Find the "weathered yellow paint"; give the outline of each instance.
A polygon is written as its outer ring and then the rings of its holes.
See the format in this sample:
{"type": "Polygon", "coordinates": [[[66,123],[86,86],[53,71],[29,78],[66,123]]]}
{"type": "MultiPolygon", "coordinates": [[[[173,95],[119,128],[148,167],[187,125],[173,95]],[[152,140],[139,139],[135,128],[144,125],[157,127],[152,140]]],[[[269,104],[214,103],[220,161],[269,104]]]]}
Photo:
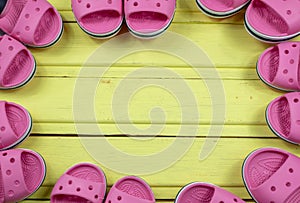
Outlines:
{"type": "MultiPolygon", "coordinates": [[[[209,74],[204,77],[198,75],[193,68],[182,60],[171,55],[150,51],[131,54],[117,60],[102,77],[92,72],[81,76],[82,65],[97,48],[109,40],[94,39],[83,33],[76,23],[71,10],[70,0],[49,0],[60,12],[63,18],[65,31],[61,41],[56,45],[47,49],[31,49],[38,65],[36,76],[30,83],[21,89],[0,92],[0,98],[22,104],[29,110],[33,118],[33,135],[18,147],[33,149],[42,154],[47,163],[47,177],[42,187],[24,203],[48,202],[52,187],[61,174],[69,167],[76,163],[86,161],[95,163],[102,167],[107,176],[109,188],[117,179],[127,174],[120,174],[100,164],[90,156],[80,142],[76,127],[84,127],[88,135],[93,125],[98,125],[103,133],[108,135],[107,140],[115,147],[131,154],[146,155],[165,149],[176,139],[187,141],[195,138],[194,144],[180,160],[165,170],[149,175],[142,176],[151,186],[159,203],[171,203],[182,186],[192,181],[204,181],[213,183],[223,187],[249,202],[253,202],[243,185],[241,174],[242,163],[247,154],[260,147],[270,146],[282,148],[300,156],[299,146],[290,145],[273,135],[265,123],[265,109],[270,100],[284,93],[269,88],[260,81],[255,70],[256,62],[262,51],[271,46],[260,42],[248,35],[243,26],[244,11],[230,18],[224,19],[213,19],[201,14],[193,0],[177,0],[177,11],[173,22],[168,31],[179,34],[190,40],[204,51],[216,67],[218,75],[209,74]],[[216,87],[207,89],[207,81],[221,81],[224,87],[226,111],[221,137],[213,153],[202,162],[198,159],[210,127],[223,126],[222,122],[212,122],[212,106],[210,94],[211,90],[222,91],[216,87]],[[74,109],[73,102],[74,88],[79,79],[85,82],[86,91],[90,91],[94,82],[99,82],[95,94],[94,106],[97,122],[84,118],[74,121],[73,114],[74,109]],[[175,96],[164,88],[153,86],[126,93],[132,96],[128,101],[122,97],[112,106],[113,99],[117,94],[122,95],[117,88],[122,83],[136,90],[143,84],[161,84],[162,81],[165,85],[186,83],[195,98],[196,106],[186,104],[182,106],[179,98],[185,96],[184,89],[175,96]],[[198,108],[200,119],[189,118],[183,121],[181,119],[182,111],[194,110],[198,108]],[[166,117],[151,117],[149,112],[156,106],[163,108],[166,117]],[[158,136],[146,141],[131,140],[126,134],[137,136],[158,136]],[[198,129],[195,133],[177,134],[182,126],[198,129]],[[129,112],[130,120],[124,115],[116,122],[115,115],[125,109],[123,103],[129,112]],[[163,67],[177,74],[177,76],[161,75],[157,74],[163,67]],[[144,130],[151,126],[162,128],[158,134],[144,130]],[[143,131],[129,132],[122,130],[134,126],[143,131]],[[130,75],[133,71],[137,74],[130,75]]],[[[103,71],[111,61],[105,59],[89,69],[103,71]]],[[[129,32],[124,24],[120,35],[129,32]]],[[[209,67],[201,67],[202,71],[209,72],[209,67]]],[[[300,40],[299,36],[293,40],[300,40]]],[[[83,112],[86,106],[82,106],[83,112]]]]}

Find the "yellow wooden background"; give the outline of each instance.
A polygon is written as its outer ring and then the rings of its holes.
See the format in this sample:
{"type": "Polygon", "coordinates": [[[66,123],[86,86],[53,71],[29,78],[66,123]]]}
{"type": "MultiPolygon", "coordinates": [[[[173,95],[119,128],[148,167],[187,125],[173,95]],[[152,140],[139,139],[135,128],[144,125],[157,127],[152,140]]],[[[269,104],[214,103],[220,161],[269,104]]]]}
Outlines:
{"type": "MultiPolygon", "coordinates": [[[[178,0],[175,18],[169,31],[181,34],[192,41],[203,49],[215,64],[224,84],[226,99],[226,118],[223,132],[215,150],[209,158],[204,161],[199,161],[199,152],[204,143],[207,130],[210,126],[209,119],[211,118],[210,101],[202,80],[187,66],[183,63],[178,63],[172,59],[154,54],[126,57],[113,65],[103,79],[101,85],[102,90],[97,97],[96,103],[100,110],[96,117],[109,136],[107,139],[124,151],[139,154],[154,152],[162,149],[175,139],[180,125],[199,126],[196,140],[187,154],[170,168],[151,175],[141,176],[151,185],[158,203],[168,203],[173,202],[178,190],[187,183],[195,181],[201,181],[214,183],[234,193],[247,201],[252,201],[244,187],[241,177],[241,165],[246,155],[252,151],[260,147],[270,146],[283,148],[299,155],[298,146],[289,144],[274,136],[265,123],[264,110],[270,101],[283,93],[267,87],[257,77],[255,67],[257,59],[263,50],[270,46],[253,39],[245,30],[243,24],[243,12],[231,18],[219,20],[208,18],[200,12],[193,0],[178,0]],[[136,95],[131,102],[131,118],[137,127],[142,128],[148,127],[151,122],[148,115],[149,108],[156,106],[166,107],[167,119],[165,127],[161,135],[152,140],[137,144],[125,136],[113,136],[120,133],[114,122],[110,109],[110,100],[115,88],[120,80],[124,78],[126,74],[138,67],[148,66],[166,66],[183,77],[183,79],[176,78],[168,80],[184,80],[192,89],[199,103],[201,118],[200,123],[191,122],[180,124],[180,106],[176,106],[176,100],[162,91],[151,89],[136,95]]],[[[73,92],[76,79],[82,64],[94,50],[107,40],[93,39],[81,31],[74,20],[69,0],[49,0],[59,10],[63,18],[65,31],[61,41],[56,45],[48,49],[30,49],[37,60],[38,68],[35,78],[25,87],[17,90],[0,92],[1,99],[19,103],[26,107],[31,113],[34,121],[32,135],[18,147],[33,149],[42,154],[47,164],[47,177],[42,187],[24,202],[28,203],[43,202],[49,202],[49,197],[53,186],[61,174],[68,168],[76,163],[85,161],[97,163],[82,146],[77,136],[73,119],[73,92]]],[[[126,174],[120,174],[106,168],[102,167],[106,174],[109,186],[126,174]]],[[[143,80],[161,80],[165,78],[148,75],[140,75],[140,77],[128,78],[137,82],[143,80]]],[[[125,24],[121,33],[127,32],[125,24]]],[[[192,139],[181,134],[182,139],[192,139]]],[[[159,124],[160,120],[152,122],[159,124]]],[[[90,75],[91,80],[96,78],[90,75]]]]}

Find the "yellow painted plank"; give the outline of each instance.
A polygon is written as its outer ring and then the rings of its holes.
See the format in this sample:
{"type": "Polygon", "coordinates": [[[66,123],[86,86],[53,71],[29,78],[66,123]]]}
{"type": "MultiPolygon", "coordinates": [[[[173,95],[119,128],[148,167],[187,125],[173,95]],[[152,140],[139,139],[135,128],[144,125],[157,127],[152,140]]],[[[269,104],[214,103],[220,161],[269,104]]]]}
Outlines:
{"type": "MultiPolygon", "coordinates": [[[[221,137],[263,137],[274,138],[276,137],[266,125],[224,125],[221,137]]],[[[74,123],[65,123],[34,123],[32,133],[35,134],[41,135],[41,134],[45,135],[49,134],[53,135],[57,135],[61,134],[73,136],[79,134],[74,123]]],[[[189,132],[191,133],[180,134],[178,130],[182,125],[170,124],[166,124],[164,129],[159,133],[154,135],[158,136],[189,136],[206,137],[209,129],[212,125],[184,125],[191,128],[199,128],[196,134],[189,132]]],[[[117,124],[119,125],[111,124],[101,124],[101,128],[103,132],[107,135],[120,135],[145,136],[152,136],[153,134],[146,131],[142,132],[134,132],[130,133],[119,130],[128,128],[133,124],[117,124]]],[[[135,126],[139,129],[144,129],[150,126],[147,124],[136,124],[135,126]]],[[[91,128],[96,124],[86,123],[84,124],[77,124],[87,128],[91,128]]],[[[159,125],[153,124],[153,126],[159,127],[159,125]]]]}
{"type": "MultiPolygon", "coordinates": [[[[212,111],[211,96],[208,92],[215,91],[222,91],[220,87],[212,85],[208,89],[202,80],[171,80],[146,79],[142,80],[138,79],[109,79],[101,80],[100,84],[95,93],[92,89],[94,87],[93,83],[99,80],[95,78],[85,78],[83,82],[84,91],[89,90],[91,95],[95,95],[95,109],[97,121],[101,123],[123,123],[127,124],[132,122],[138,124],[142,123],[195,124],[219,124],[212,120],[212,111]],[[149,118],[149,111],[155,107],[159,107],[164,109],[166,117],[154,115],[149,118]],[[189,112],[192,111],[199,111],[199,119],[194,119],[197,117],[182,117],[182,112],[189,112]],[[117,89],[122,81],[122,87],[128,87],[128,94],[133,97],[128,99],[117,89]],[[189,100],[185,91],[192,91],[191,95],[193,95],[196,106],[192,105],[189,100]],[[137,92],[130,92],[129,89],[137,90],[143,86],[143,84],[149,84],[150,86],[137,92]],[[129,110],[130,121],[124,112],[124,108],[129,110]],[[176,92],[168,91],[168,87],[177,88],[176,92]],[[112,105],[113,97],[116,103],[112,105]],[[156,84],[163,84],[161,88],[156,84]],[[114,116],[118,116],[117,121],[113,115],[114,111],[114,116]]],[[[17,90],[0,92],[0,98],[5,100],[17,102],[25,106],[32,114],[34,122],[43,123],[59,123],[57,122],[69,123],[74,122],[73,113],[73,96],[76,78],[35,78],[32,82],[25,87],[17,90]]],[[[267,105],[274,98],[282,94],[265,87],[260,80],[223,80],[224,85],[226,104],[225,124],[265,124],[264,112],[267,105]]],[[[81,117],[79,122],[90,123],[94,121],[89,118],[81,117]]],[[[83,101],[84,105],[87,103],[88,99],[83,101]]],[[[221,100],[216,102],[221,102],[217,104],[222,106],[222,104],[221,100]]],[[[82,105],[83,110],[86,108],[82,105]]]]}
{"type": "MultiPolygon", "coordinates": [[[[252,151],[258,148],[267,146],[278,147],[289,151],[300,156],[299,147],[294,145],[289,144],[279,139],[274,139],[224,138],[219,140],[216,147],[209,157],[202,161],[199,160],[199,154],[206,139],[194,139],[194,143],[184,156],[176,162],[170,167],[155,173],[148,175],[140,175],[153,187],[155,195],[159,199],[173,199],[177,193],[178,189],[190,182],[197,181],[210,182],[223,187],[245,199],[249,199],[249,196],[244,187],[241,177],[241,169],[244,158],[252,151]]],[[[33,197],[37,199],[48,197],[54,184],[59,177],[66,169],[75,164],[81,162],[91,162],[100,165],[104,171],[107,177],[108,185],[110,186],[121,177],[128,174],[133,175],[137,175],[134,173],[118,173],[109,168],[105,167],[101,163],[97,163],[88,153],[77,138],[59,137],[41,137],[31,137],[23,143],[19,147],[32,149],[40,153],[44,158],[47,164],[47,176],[42,188],[33,197]]],[[[127,138],[106,138],[114,147],[132,155],[139,155],[143,154],[146,156],[154,153],[158,153],[167,147],[176,139],[185,142],[192,139],[174,138],[157,138],[149,140],[134,140],[127,138]]],[[[99,139],[93,143],[102,142],[104,138],[99,139]]],[[[149,165],[143,167],[148,168],[153,166],[149,165]]],[[[109,158],[113,161],[117,157],[109,158]]],[[[103,153],[100,149],[98,153],[103,153]]],[[[110,157],[110,152],[106,155],[110,157]]],[[[128,165],[134,164],[129,162],[128,165]]],[[[123,163],[122,167],[126,167],[123,163]]]]}
{"type": "MultiPolygon", "coordinates": [[[[203,50],[217,67],[238,68],[245,68],[254,67],[259,56],[269,45],[264,44],[254,39],[247,33],[242,25],[236,25],[228,24],[220,26],[216,24],[173,24],[168,31],[179,34],[185,37],[181,42],[168,41],[168,38],[163,38],[170,35],[165,35],[152,41],[142,41],[146,48],[150,44],[160,44],[163,40],[176,47],[181,47],[182,43],[187,40],[191,40],[195,46],[199,46],[199,50],[203,50]],[[247,47],[241,46],[241,42],[245,43],[247,47]]],[[[48,49],[31,49],[39,65],[72,66],[80,66],[87,61],[90,55],[105,42],[109,40],[97,40],[90,37],[83,33],[75,23],[65,23],[65,32],[60,42],[56,45],[48,49]]],[[[113,60],[107,57],[98,62],[97,66],[105,67],[115,61],[114,66],[122,66],[133,67],[131,66],[144,67],[154,66],[157,67],[170,67],[177,66],[189,67],[186,63],[174,55],[175,53],[168,54],[160,52],[163,47],[157,46],[156,51],[146,51],[142,49],[132,54],[127,54],[119,60],[113,60]]],[[[129,37],[128,40],[117,41],[117,37],[110,39],[109,44],[114,42],[118,45],[116,50],[107,48],[107,54],[112,53],[120,53],[114,51],[119,51],[123,49],[127,50],[130,44],[125,44],[134,38],[129,37]]],[[[185,52],[189,50],[189,47],[184,47],[182,51],[185,52]]],[[[126,32],[125,28],[122,33],[126,32]]],[[[139,39],[136,43],[140,43],[139,39]]],[[[202,61],[199,58],[199,63],[202,61]]]]}
{"type": "MultiPolygon", "coordinates": [[[[76,78],[81,77],[96,78],[100,78],[98,74],[93,74],[96,73],[92,70],[96,70],[102,72],[106,71],[101,78],[113,78],[152,79],[203,79],[203,76],[196,71],[196,69],[185,67],[165,67],[170,71],[176,73],[176,75],[170,75],[148,74],[151,73],[156,73],[161,71],[162,67],[121,67],[113,66],[108,69],[107,67],[96,67],[74,66],[47,66],[39,65],[35,77],[58,77],[76,78]],[[83,76],[79,73],[83,69],[90,70],[83,76]],[[128,73],[134,72],[136,73],[133,75],[128,73]],[[141,71],[142,68],[145,71],[141,71]]],[[[223,80],[259,80],[256,72],[255,67],[248,67],[243,68],[216,68],[217,75],[208,68],[201,68],[201,73],[207,73],[204,79],[217,79],[221,78],[223,80]]]]}

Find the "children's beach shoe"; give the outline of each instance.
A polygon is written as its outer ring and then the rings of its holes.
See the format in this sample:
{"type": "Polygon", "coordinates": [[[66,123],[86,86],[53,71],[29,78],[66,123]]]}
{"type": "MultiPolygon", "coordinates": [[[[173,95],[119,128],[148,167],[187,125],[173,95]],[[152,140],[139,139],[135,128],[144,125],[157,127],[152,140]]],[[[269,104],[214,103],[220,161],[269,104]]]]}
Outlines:
{"type": "Polygon", "coordinates": [[[77,22],[81,29],[88,34],[94,37],[102,38],[106,38],[111,37],[118,33],[120,31],[123,21],[124,16],[123,13],[123,0],[115,0],[111,1],[105,0],[72,0],[72,9],[77,22]]]}
{"type": "Polygon", "coordinates": [[[102,170],[98,166],[88,163],[79,163],[68,169],[59,179],[52,190],[50,202],[53,203],[84,203],[82,202],[89,203],[102,203],[106,192],[106,179],[104,174],[102,170]]]}
{"type": "Polygon", "coordinates": [[[42,157],[37,153],[33,151],[24,149],[13,149],[9,150],[3,151],[0,154],[0,160],[1,169],[0,171],[1,175],[0,184],[1,184],[0,191],[0,203],[14,203],[23,200],[34,193],[42,184],[45,178],[46,172],[46,166],[44,161],[42,157]]]}
{"type": "Polygon", "coordinates": [[[300,0],[289,0],[287,1],[283,0],[279,1],[269,0],[253,0],[248,7],[245,16],[245,25],[246,29],[251,35],[260,40],[266,42],[279,42],[283,41],[288,40],[300,34],[300,0]]]}
{"type": "Polygon", "coordinates": [[[195,182],[187,185],[182,188],[177,195],[176,200],[175,198],[175,203],[197,203],[201,202],[218,203],[245,203],[243,200],[229,192],[219,187],[212,184],[199,182],[195,182]]]}
{"type": "Polygon", "coordinates": [[[291,92],[293,93],[288,93],[273,100],[268,106],[266,110],[266,117],[267,123],[271,130],[279,137],[291,143],[296,144],[300,144],[300,115],[299,113],[300,109],[300,92],[291,92]]]}
{"type": "Polygon", "coordinates": [[[205,14],[211,17],[218,18],[224,18],[229,17],[237,13],[242,10],[245,6],[247,6],[250,1],[251,0],[196,0],[196,2],[201,11],[205,14]]]}
{"type": "Polygon", "coordinates": [[[155,198],[153,193],[150,187],[146,182],[139,178],[134,176],[128,176],[122,178],[115,183],[110,190],[106,198],[106,199],[105,203],[155,203],[155,198]]]}
{"type": "Polygon", "coordinates": [[[1,12],[0,10],[0,29],[9,35],[29,46],[36,47],[47,47],[52,45],[57,42],[60,38],[62,34],[63,30],[63,24],[62,19],[60,15],[56,9],[46,0],[5,0],[6,2],[5,6],[1,12]]]}
{"type": "Polygon", "coordinates": [[[0,61],[1,65],[0,74],[0,89],[14,89],[23,86],[29,82],[33,77],[36,71],[36,65],[35,60],[30,51],[22,44],[13,38],[7,35],[3,35],[5,36],[0,36],[0,50],[1,56],[0,61]]]}
{"type": "Polygon", "coordinates": [[[294,203],[299,202],[300,196],[300,185],[299,181],[300,175],[300,158],[290,153],[280,149],[272,148],[261,148],[249,154],[245,160],[243,166],[242,174],[245,185],[249,193],[256,202],[261,203],[270,203],[274,202],[287,203],[294,203]]]}
{"type": "Polygon", "coordinates": [[[300,91],[300,80],[299,76],[300,64],[300,42],[285,42],[269,48],[262,53],[257,63],[257,72],[262,81],[266,84],[274,88],[285,91],[300,91]]]}
{"type": "Polygon", "coordinates": [[[0,122],[0,150],[4,150],[9,149],[17,145],[27,138],[32,128],[32,120],[30,115],[28,111],[23,107],[17,104],[9,102],[4,101],[0,101],[0,115],[1,113],[0,122]]]}
{"type": "Polygon", "coordinates": [[[159,0],[155,1],[143,0],[138,1],[134,0],[125,0],[124,3],[125,20],[129,30],[134,36],[141,38],[151,38],[156,37],[160,35],[167,30],[171,23],[174,17],[176,6],[176,0],[159,0]]]}

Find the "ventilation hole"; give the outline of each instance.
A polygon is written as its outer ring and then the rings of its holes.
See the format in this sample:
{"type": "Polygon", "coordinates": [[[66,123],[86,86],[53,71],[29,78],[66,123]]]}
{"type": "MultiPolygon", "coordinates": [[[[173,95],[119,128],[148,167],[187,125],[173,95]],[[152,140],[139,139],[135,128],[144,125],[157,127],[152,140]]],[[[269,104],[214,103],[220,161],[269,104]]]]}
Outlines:
{"type": "Polygon", "coordinates": [[[6,175],[10,176],[12,174],[11,170],[7,170],[6,173],[6,175]]]}
{"type": "Polygon", "coordinates": [[[10,197],[14,196],[14,191],[13,190],[9,190],[8,193],[9,198],[10,197]]]}
{"type": "Polygon", "coordinates": [[[109,200],[108,203],[111,203],[111,200],[109,200]]]}
{"type": "Polygon", "coordinates": [[[7,156],[7,153],[6,152],[1,155],[6,156],[7,156]]]}
{"type": "Polygon", "coordinates": [[[156,6],[159,7],[162,5],[159,3],[157,3],[156,6]]]}
{"type": "Polygon", "coordinates": [[[220,201],[219,203],[224,203],[224,201],[220,201]]]}
{"type": "Polygon", "coordinates": [[[20,32],[16,32],[16,35],[19,36],[20,36],[20,32]]]}
{"type": "Polygon", "coordinates": [[[300,125],[300,120],[298,120],[296,121],[297,125],[300,125]]]}
{"type": "Polygon", "coordinates": [[[238,202],[239,201],[235,198],[234,197],[234,202],[238,202]]]}
{"type": "Polygon", "coordinates": [[[78,3],[81,3],[82,1],[83,0],[78,0],[78,3]]]}
{"type": "Polygon", "coordinates": [[[88,8],[92,7],[91,6],[89,3],[85,6],[88,8]]]}
{"type": "Polygon", "coordinates": [[[133,6],[134,4],[134,6],[138,6],[138,2],[134,2],[133,6]]]}
{"type": "Polygon", "coordinates": [[[289,54],[289,50],[285,50],[284,52],[285,54],[289,54]]]}
{"type": "Polygon", "coordinates": [[[108,0],[108,4],[112,4],[112,0],[108,0]]]}
{"type": "Polygon", "coordinates": [[[78,192],[82,191],[81,190],[79,187],[75,190],[78,192]]]}
{"type": "Polygon", "coordinates": [[[26,31],[30,31],[30,27],[28,26],[26,26],[25,29],[26,31]]]}
{"type": "Polygon", "coordinates": [[[17,180],[14,182],[16,186],[20,185],[20,181],[18,180],[17,180]]]}
{"type": "Polygon", "coordinates": [[[9,46],[8,49],[9,51],[13,51],[14,47],[13,49],[13,46],[9,46]]]}
{"type": "Polygon", "coordinates": [[[14,157],[13,159],[12,157],[10,160],[11,163],[14,163],[15,161],[14,157]]]}
{"type": "Polygon", "coordinates": [[[68,183],[70,186],[72,184],[72,180],[69,180],[68,183]]]}
{"type": "Polygon", "coordinates": [[[296,98],[292,101],[294,101],[294,103],[298,103],[299,101],[300,100],[296,98]]]}
{"type": "Polygon", "coordinates": [[[98,195],[93,196],[96,198],[94,199],[98,199],[98,195]]]}
{"type": "Polygon", "coordinates": [[[291,185],[290,181],[289,183],[288,181],[286,184],[287,187],[290,187],[291,185]]]}
{"type": "Polygon", "coordinates": [[[118,200],[120,201],[122,198],[121,196],[118,196],[117,199],[118,200]]]}
{"type": "Polygon", "coordinates": [[[27,18],[27,20],[30,16],[30,14],[25,14],[25,18],[27,18]]]}
{"type": "Polygon", "coordinates": [[[276,203],[274,201],[270,201],[270,203],[276,203]]]}
{"type": "Polygon", "coordinates": [[[62,190],[63,188],[63,186],[61,186],[60,185],[59,190],[62,190]]]}
{"type": "Polygon", "coordinates": [[[4,126],[0,128],[1,131],[5,131],[6,128],[4,126]]]}
{"type": "Polygon", "coordinates": [[[271,189],[271,191],[274,191],[272,192],[276,191],[276,187],[274,186],[272,186],[271,189]]]}
{"type": "Polygon", "coordinates": [[[290,64],[294,64],[295,61],[292,59],[290,60],[290,64]]]}
{"type": "Polygon", "coordinates": [[[93,190],[93,186],[91,184],[88,188],[89,190],[93,190]]]}
{"type": "Polygon", "coordinates": [[[9,36],[8,39],[9,41],[13,41],[12,40],[9,36]]]}
{"type": "Polygon", "coordinates": [[[292,79],[293,78],[289,79],[289,83],[293,83],[295,81],[292,79]]]}
{"type": "Polygon", "coordinates": [[[287,10],[286,14],[287,12],[287,15],[291,15],[292,13],[292,11],[291,10],[287,10]]]}
{"type": "Polygon", "coordinates": [[[293,173],[294,171],[291,167],[289,170],[289,173],[293,173]]]}
{"type": "Polygon", "coordinates": [[[283,71],[284,74],[287,74],[288,72],[287,68],[286,70],[285,68],[283,71]]]}
{"type": "Polygon", "coordinates": [[[295,47],[293,48],[297,47],[297,44],[292,44],[292,47],[295,47]]]}
{"type": "Polygon", "coordinates": [[[35,11],[38,12],[40,11],[40,8],[35,8],[35,11]]]}

